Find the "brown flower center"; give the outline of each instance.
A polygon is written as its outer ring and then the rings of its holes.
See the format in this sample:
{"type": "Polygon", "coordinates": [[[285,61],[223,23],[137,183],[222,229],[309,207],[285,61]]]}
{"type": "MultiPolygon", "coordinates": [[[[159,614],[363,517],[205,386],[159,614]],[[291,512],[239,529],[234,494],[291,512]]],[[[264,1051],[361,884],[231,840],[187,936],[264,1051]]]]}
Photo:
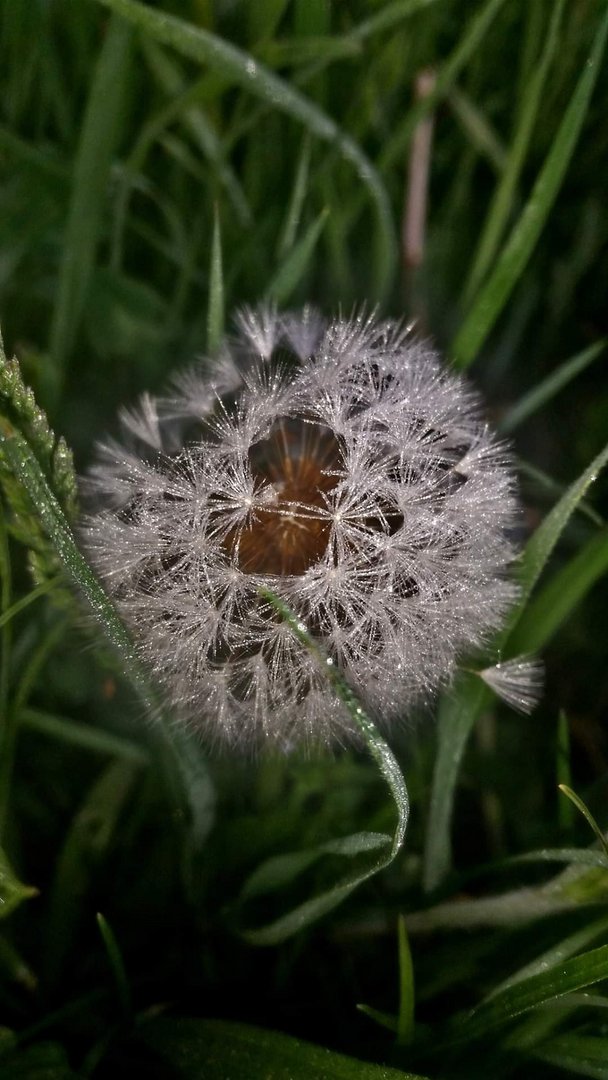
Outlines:
{"type": "Polygon", "coordinates": [[[257,506],[248,526],[238,532],[234,529],[225,540],[228,548],[236,557],[241,570],[251,573],[287,575],[300,575],[322,558],[327,546],[330,530],[330,519],[323,511],[327,505],[324,496],[337,485],[335,471],[341,464],[340,446],[329,428],[301,419],[281,418],[274,424],[268,437],[255,444],[249,451],[249,459],[255,479],[265,485],[267,505],[257,506]]]}

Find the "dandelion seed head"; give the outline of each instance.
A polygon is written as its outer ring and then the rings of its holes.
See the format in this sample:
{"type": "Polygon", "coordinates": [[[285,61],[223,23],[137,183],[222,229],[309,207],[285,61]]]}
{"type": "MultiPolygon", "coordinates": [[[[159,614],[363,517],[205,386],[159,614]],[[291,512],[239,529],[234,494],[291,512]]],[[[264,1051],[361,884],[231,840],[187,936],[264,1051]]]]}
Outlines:
{"type": "Polygon", "coordinates": [[[402,718],[449,682],[462,655],[479,648],[501,622],[516,593],[507,571],[513,556],[511,535],[517,511],[508,457],[485,423],[478,397],[460,377],[442,368],[437,355],[406,327],[365,314],[328,321],[312,308],[284,315],[269,307],[239,313],[236,331],[216,357],[179,375],[166,398],[143,397],[137,408],[121,413],[121,438],[104,443],[84,484],[91,509],[81,531],[90,557],[179,717],[212,741],[250,748],[271,744],[281,748],[347,742],[357,737],[349,712],[333,693],[321,665],[263,595],[269,589],[295,613],[297,630],[313,636],[331,667],[339,670],[375,719],[385,726],[402,718]]]}

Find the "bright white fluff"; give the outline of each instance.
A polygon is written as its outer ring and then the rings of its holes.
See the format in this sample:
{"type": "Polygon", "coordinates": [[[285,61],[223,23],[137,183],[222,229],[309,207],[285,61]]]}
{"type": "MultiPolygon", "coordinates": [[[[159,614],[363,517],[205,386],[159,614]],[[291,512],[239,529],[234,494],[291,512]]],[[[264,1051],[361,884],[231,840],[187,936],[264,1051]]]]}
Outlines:
{"type": "Polygon", "coordinates": [[[481,678],[494,692],[515,710],[524,713],[532,712],[542,693],[544,678],[544,669],[541,661],[534,658],[522,656],[510,660],[498,663],[479,672],[481,678]]]}
{"type": "Polygon", "coordinates": [[[459,377],[442,369],[435,354],[399,325],[365,316],[327,321],[310,309],[284,316],[268,309],[240,313],[237,334],[216,359],[182,374],[167,399],[143,398],[139,409],[122,414],[124,441],[105,444],[86,484],[95,507],[82,529],[88,552],[180,718],[215,741],[252,748],[268,742],[283,748],[346,741],[356,736],[350,718],[311,657],[259,593],[260,585],[274,591],[300,616],[381,724],[397,720],[449,681],[461,654],[477,649],[500,624],[515,592],[504,574],[514,554],[508,535],[516,515],[512,477],[503,449],[487,429],[476,396],[459,377]]]}

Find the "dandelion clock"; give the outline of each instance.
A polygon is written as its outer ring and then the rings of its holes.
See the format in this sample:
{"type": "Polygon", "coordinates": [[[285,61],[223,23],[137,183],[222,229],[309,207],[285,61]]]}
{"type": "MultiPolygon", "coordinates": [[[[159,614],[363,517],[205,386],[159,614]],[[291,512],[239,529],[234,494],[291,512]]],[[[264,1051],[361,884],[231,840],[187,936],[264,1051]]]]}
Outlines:
{"type": "Polygon", "coordinates": [[[499,626],[516,593],[507,571],[514,554],[510,538],[517,513],[512,474],[502,446],[488,429],[478,398],[461,378],[442,367],[435,353],[400,325],[366,316],[326,321],[311,309],[283,316],[265,309],[240,313],[235,334],[215,358],[183,373],[167,398],[144,397],[135,410],[121,414],[122,439],[104,444],[87,481],[91,511],[82,529],[87,551],[178,717],[211,741],[255,750],[266,743],[282,749],[349,742],[358,736],[347,710],[328,688],[322,670],[266,597],[269,590],[295,613],[384,731],[448,684],[460,659],[480,647],[499,626]]]}

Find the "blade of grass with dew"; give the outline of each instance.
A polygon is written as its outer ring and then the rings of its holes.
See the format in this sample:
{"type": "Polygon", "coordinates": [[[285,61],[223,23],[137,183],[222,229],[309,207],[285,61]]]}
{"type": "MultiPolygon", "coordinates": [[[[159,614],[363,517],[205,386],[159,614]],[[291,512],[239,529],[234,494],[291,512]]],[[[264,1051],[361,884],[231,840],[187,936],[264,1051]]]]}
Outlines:
{"type": "Polygon", "coordinates": [[[272,1077],[293,1080],[427,1080],[421,1076],[386,1066],[358,1060],[287,1035],[231,1021],[156,1017],[139,1026],[138,1033],[144,1043],[185,1080],[227,1080],[268,1080],[272,1077]]]}
{"type": "Polygon", "coordinates": [[[266,926],[241,932],[244,939],[255,945],[272,945],[284,940],[317,920],[335,908],[364,882],[392,863],[403,845],[409,814],[409,798],[404,780],[394,755],[331,659],[325,655],[321,647],[308,633],[305,626],[281,599],[265,588],[260,594],[286,623],[300,642],[311,654],[326,673],[329,683],[365,739],[366,744],[393,796],[397,811],[397,822],[393,838],[386,837],[390,850],[385,856],[373,860],[372,864],[348,876],[333,887],[304,902],[266,926]]]}
{"type": "Polygon", "coordinates": [[[529,602],[509,640],[509,648],[513,655],[537,652],[545,646],[596,582],[608,572],[608,529],[604,528],[589,539],[563,568],[556,572],[540,592],[529,602]]]}
{"type": "MultiPolygon", "coordinates": [[[[95,618],[120,656],[123,671],[149,715],[155,716],[162,710],[158,696],[139,660],[130,637],[111,600],[105,593],[77,546],[73,534],[60,506],[49,486],[35,457],[24,438],[17,431],[6,438],[0,429],[0,451],[31,500],[62,564],[79,592],[86,600],[95,618]]],[[[189,819],[188,794],[183,785],[183,771],[179,758],[179,749],[175,741],[170,739],[163,724],[154,724],[153,732],[157,747],[157,760],[165,779],[168,795],[173,803],[176,821],[182,822],[189,819]]]]}
{"type": "Polygon", "coordinates": [[[560,966],[563,962],[590,945],[594,941],[608,932],[608,917],[604,915],[572,933],[514,973],[492,990],[485,1000],[488,1001],[517,984],[530,977],[560,966]]]}
{"type": "Polygon", "coordinates": [[[486,1037],[510,1022],[514,1018],[574,991],[585,988],[608,977],[608,945],[604,945],[581,955],[564,961],[557,969],[539,973],[519,982],[479,1005],[470,1016],[462,1018],[455,1024],[450,1046],[486,1037]]]}
{"type": "Polygon", "coordinates": [[[308,227],[302,236],[288,253],[266,290],[265,299],[274,301],[278,304],[283,304],[290,298],[307,271],[312,255],[320,237],[329,214],[329,210],[325,207],[317,217],[308,227]]]}
{"type": "MultiPolygon", "coordinates": [[[[541,886],[524,886],[501,893],[472,899],[447,900],[425,909],[408,913],[408,928],[410,935],[474,930],[486,927],[504,928],[510,932],[517,926],[524,926],[562,914],[578,911],[583,907],[604,906],[608,899],[608,873],[604,864],[590,866],[579,862],[570,864],[556,876],[541,886]]],[[[525,862],[523,855],[518,861],[525,862]]]]}
{"type": "MultiPolygon", "coordinates": [[[[447,874],[451,865],[451,841],[450,834],[456,786],[461,762],[469,736],[479,716],[492,700],[491,692],[476,675],[463,672],[451,692],[444,697],[439,708],[437,730],[438,743],[434,771],[423,861],[423,884],[426,891],[433,891],[447,874]]],[[[529,540],[519,564],[520,598],[505,629],[496,641],[497,651],[510,655],[509,643],[524,612],[532,591],[567,523],[598,474],[608,464],[608,444],[582,474],[566,491],[529,540]]]]}
{"type": "Polygon", "coordinates": [[[376,211],[378,225],[373,288],[377,299],[384,295],[393,278],[397,257],[397,245],[390,201],[379,173],[355,141],[339,128],[335,121],[297,90],[235,45],[173,16],[147,7],[136,0],[97,0],[97,2],[123,16],[139,29],[195,61],[216,68],[233,82],[242,86],[256,97],[301,123],[312,134],[337,147],[342,156],[352,164],[369,194],[376,211]]]}
{"type": "Polygon", "coordinates": [[[101,231],[104,203],[112,158],[120,134],[127,95],[133,29],[120,18],[113,17],[99,55],[82,126],[74,173],[58,289],[58,297],[53,316],[50,341],[50,351],[55,367],[55,377],[59,388],[83,310],[101,231]]]}
{"type": "MultiPolygon", "coordinates": [[[[5,383],[7,395],[11,385],[18,396],[14,412],[18,420],[23,412],[24,422],[32,440],[32,445],[12,421],[0,423],[0,458],[28,498],[42,528],[48,537],[60,562],[121,658],[122,669],[149,714],[157,715],[162,711],[158,696],[138,658],[130,636],[112,603],[79,550],[68,521],[56,494],[51,488],[39,460],[52,436],[43,413],[36,405],[31,392],[25,391],[19,379],[14,378],[5,383]],[[29,411],[21,409],[22,390],[36,423],[30,423],[29,411]]],[[[184,790],[183,773],[179,765],[179,751],[162,724],[155,724],[153,730],[157,751],[157,762],[165,780],[168,796],[174,808],[175,822],[189,821],[188,792],[184,790]]],[[[64,442],[58,440],[50,467],[54,483],[62,485],[64,477],[55,459],[64,442]]],[[[0,348],[0,370],[6,371],[4,352],[0,348]]],[[[9,412],[12,404],[9,396],[6,401],[9,412]]],[[[9,623],[1,631],[6,634],[9,623]]]]}
{"type": "Polygon", "coordinates": [[[381,833],[356,833],[343,838],[322,843],[311,849],[274,856],[264,861],[246,880],[240,892],[239,903],[243,903],[254,898],[272,893],[290,884],[325,856],[340,856],[350,858],[385,847],[391,842],[391,837],[381,833]]]}
{"type": "Polygon", "coordinates": [[[452,351],[457,366],[464,369],[472,363],[489,334],[528,262],[552,208],[576,146],[600,69],[608,30],[608,10],[602,19],[591,50],[548,154],[528,200],[502,251],[497,264],[486,284],[482,287],[453,344],[452,351]]]}
{"type": "Polygon", "coordinates": [[[527,86],[518,124],[510,145],[505,168],[491,201],[465,290],[465,300],[469,303],[487,274],[494,259],[514,204],[516,189],[525,161],[550,68],[555,58],[560,38],[559,32],[566,0],[557,0],[553,8],[541,55],[534,68],[527,86]]]}
{"type": "Polygon", "coordinates": [[[606,340],[594,344],[559,365],[549,376],[534,387],[514,405],[508,411],[501,419],[498,427],[501,434],[510,434],[519,426],[531,416],[545,406],[566,386],[592,363],[606,348],[606,340]]]}
{"type": "Polygon", "coordinates": [[[207,325],[207,346],[210,353],[214,354],[219,349],[224,333],[224,288],[222,258],[221,232],[219,210],[217,203],[214,207],[213,228],[209,276],[209,295],[207,325]]]}

